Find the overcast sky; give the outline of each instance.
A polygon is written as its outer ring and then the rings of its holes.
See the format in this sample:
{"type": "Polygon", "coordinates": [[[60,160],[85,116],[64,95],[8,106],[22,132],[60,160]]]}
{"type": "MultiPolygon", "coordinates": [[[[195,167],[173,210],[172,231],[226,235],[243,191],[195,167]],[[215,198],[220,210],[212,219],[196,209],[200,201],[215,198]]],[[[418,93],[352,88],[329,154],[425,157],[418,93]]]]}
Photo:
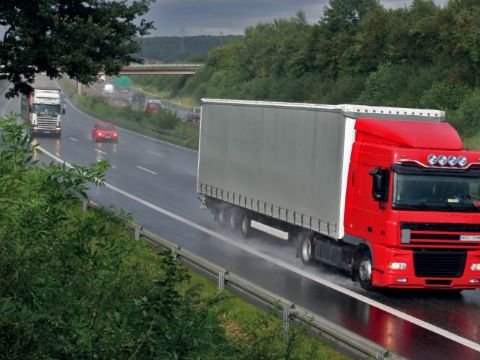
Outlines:
{"type": "MultiPolygon", "coordinates": [[[[300,10],[304,11],[309,22],[314,23],[318,21],[328,0],[156,0],[146,18],[154,22],[156,29],[151,31],[151,36],[181,36],[183,27],[183,36],[189,36],[198,35],[243,34],[245,28],[261,22],[270,22],[274,19],[281,18],[289,18],[293,16],[300,10]]],[[[409,6],[413,0],[379,0],[385,7],[390,8],[409,6]]],[[[437,4],[442,5],[446,4],[448,0],[433,0],[437,4]]]]}

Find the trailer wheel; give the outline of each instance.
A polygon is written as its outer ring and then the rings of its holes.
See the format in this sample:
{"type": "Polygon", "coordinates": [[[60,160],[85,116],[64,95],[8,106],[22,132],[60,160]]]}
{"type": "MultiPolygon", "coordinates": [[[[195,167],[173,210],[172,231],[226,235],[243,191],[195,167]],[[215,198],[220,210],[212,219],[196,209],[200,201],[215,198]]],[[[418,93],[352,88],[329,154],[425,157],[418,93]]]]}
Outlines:
{"type": "Polygon", "coordinates": [[[359,255],[357,274],[360,284],[362,288],[369,291],[373,289],[372,280],[373,266],[370,253],[368,250],[363,250],[359,255]]]}
{"type": "Polygon", "coordinates": [[[239,223],[238,219],[239,211],[235,208],[231,210],[229,214],[229,225],[230,229],[234,231],[235,230],[238,228],[238,223],[239,223]]]}
{"type": "Polygon", "coordinates": [[[220,225],[220,226],[225,227],[227,223],[228,214],[228,210],[227,207],[223,206],[221,207],[220,208],[218,214],[218,221],[220,225]]]}
{"type": "Polygon", "coordinates": [[[308,264],[312,262],[313,260],[313,246],[312,239],[307,235],[300,235],[301,236],[300,251],[300,255],[301,259],[304,264],[308,264]]]}
{"type": "Polygon", "coordinates": [[[244,212],[241,217],[241,228],[240,226],[241,233],[244,238],[248,238],[251,234],[251,220],[250,215],[246,212],[244,212]]]}

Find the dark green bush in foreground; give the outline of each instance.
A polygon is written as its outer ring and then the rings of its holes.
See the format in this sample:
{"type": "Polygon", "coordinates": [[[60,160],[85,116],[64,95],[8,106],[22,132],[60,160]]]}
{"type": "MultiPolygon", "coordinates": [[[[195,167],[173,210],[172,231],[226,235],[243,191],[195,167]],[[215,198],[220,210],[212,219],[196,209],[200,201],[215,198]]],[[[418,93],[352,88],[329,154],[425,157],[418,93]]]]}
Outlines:
{"type": "Polygon", "coordinates": [[[78,196],[84,196],[87,182],[101,183],[107,164],[103,162],[95,164],[88,168],[78,167],[71,169],[55,164],[44,167],[34,167],[33,153],[28,138],[22,135],[21,128],[8,121],[0,124],[3,151],[0,155],[0,295],[0,353],[3,358],[134,358],[220,358],[236,353],[236,349],[227,341],[223,329],[219,324],[215,299],[208,303],[201,303],[195,291],[191,289],[180,294],[180,285],[188,281],[187,273],[176,265],[170,256],[157,257],[143,242],[135,242],[128,236],[118,218],[103,211],[83,212],[78,196]]]}

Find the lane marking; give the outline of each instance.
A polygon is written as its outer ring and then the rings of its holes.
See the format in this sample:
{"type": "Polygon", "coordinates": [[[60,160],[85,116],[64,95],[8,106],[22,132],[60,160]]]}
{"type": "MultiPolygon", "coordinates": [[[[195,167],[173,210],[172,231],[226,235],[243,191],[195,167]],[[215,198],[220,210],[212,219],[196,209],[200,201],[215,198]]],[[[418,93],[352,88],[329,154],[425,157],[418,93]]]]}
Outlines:
{"type": "Polygon", "coordinates": [[[152,174],[157,175],[157,173],[156,172],[143,167],[137,165],[136,168],[140,169],[141,170],[145,171],[152,174]]]}
{"type": "Polygon", "coordinates": [[[77,142],[79,141],[75,138],[71,137],[68,138],[75,142],[77,142]]]}
{"type": "Polygon", "coordinates": [[[94,148],[94,152],[95,151],[101,154],[107,154],[107,153],[103,151],[96,148],[94,148]]]}
{"type": "Polygon", "coordinates": [[[156,156],[161,157],[165,156],[164,155],[159,153],[148,150],[147,153],[149,153],[156,156]]]}
{"type": "MultiPolygon", "coordinates": [[[[446,338],[476,351],[480,353],[480,344],[434,325],[384,304],[378,302],[365,296],[345,288],[305,271],[277,258],[272,257],[261,252],[260,251],[239,243],[225,236],[214,231],[199,225],[189,220],[140,198],[106,182],[103,184],[108,188],[155,211],[159,212],[193,228],[227,243],[240,249],[270,262],[278,266],[323,285],[371,306],[384,311],[403,320],[410,322],[424,329],[446,338]]],[[[71,164],[52,154],[40,147],[45,154],[58,162],[63,163],[71,168],[71,164]]]]}

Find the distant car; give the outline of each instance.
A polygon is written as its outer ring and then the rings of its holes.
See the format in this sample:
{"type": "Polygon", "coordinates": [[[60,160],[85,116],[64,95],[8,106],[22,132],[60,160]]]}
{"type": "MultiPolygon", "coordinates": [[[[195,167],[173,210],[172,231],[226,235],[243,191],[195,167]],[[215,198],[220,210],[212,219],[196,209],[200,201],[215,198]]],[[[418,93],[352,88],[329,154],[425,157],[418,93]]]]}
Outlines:
{"type": "Polygon", "coordinates": [[[200,117],[201,109],[197,107],[194,108],[188,112],[187,117],[187,121],[189,121],[195,123],[199,123],[200,121],[200,117]]]}
{"type": "Polygon", "coordinates": [[[160,100],[150,99],[146,101],[146,111],[150,113],[154,113],[159,111],[162,107],[162,103],[160,100]]]}
{"type": "Polygon", "coordinates": [[[130,105],[135,108],[140,109],[144,109],[145,107],[145,94],[144,94],[141,92],[136,92],[132,94],[129,100],[130,105]]]}
{"type": "Polygon", "coordinates": [[[104,121],[100,121],[95,124],[95,125],[91,132],[91,136],[96,142],[101,141],[110,141],[117,142],[118,140],[118,133],[113,124],[109,122],[104,121]]]}

